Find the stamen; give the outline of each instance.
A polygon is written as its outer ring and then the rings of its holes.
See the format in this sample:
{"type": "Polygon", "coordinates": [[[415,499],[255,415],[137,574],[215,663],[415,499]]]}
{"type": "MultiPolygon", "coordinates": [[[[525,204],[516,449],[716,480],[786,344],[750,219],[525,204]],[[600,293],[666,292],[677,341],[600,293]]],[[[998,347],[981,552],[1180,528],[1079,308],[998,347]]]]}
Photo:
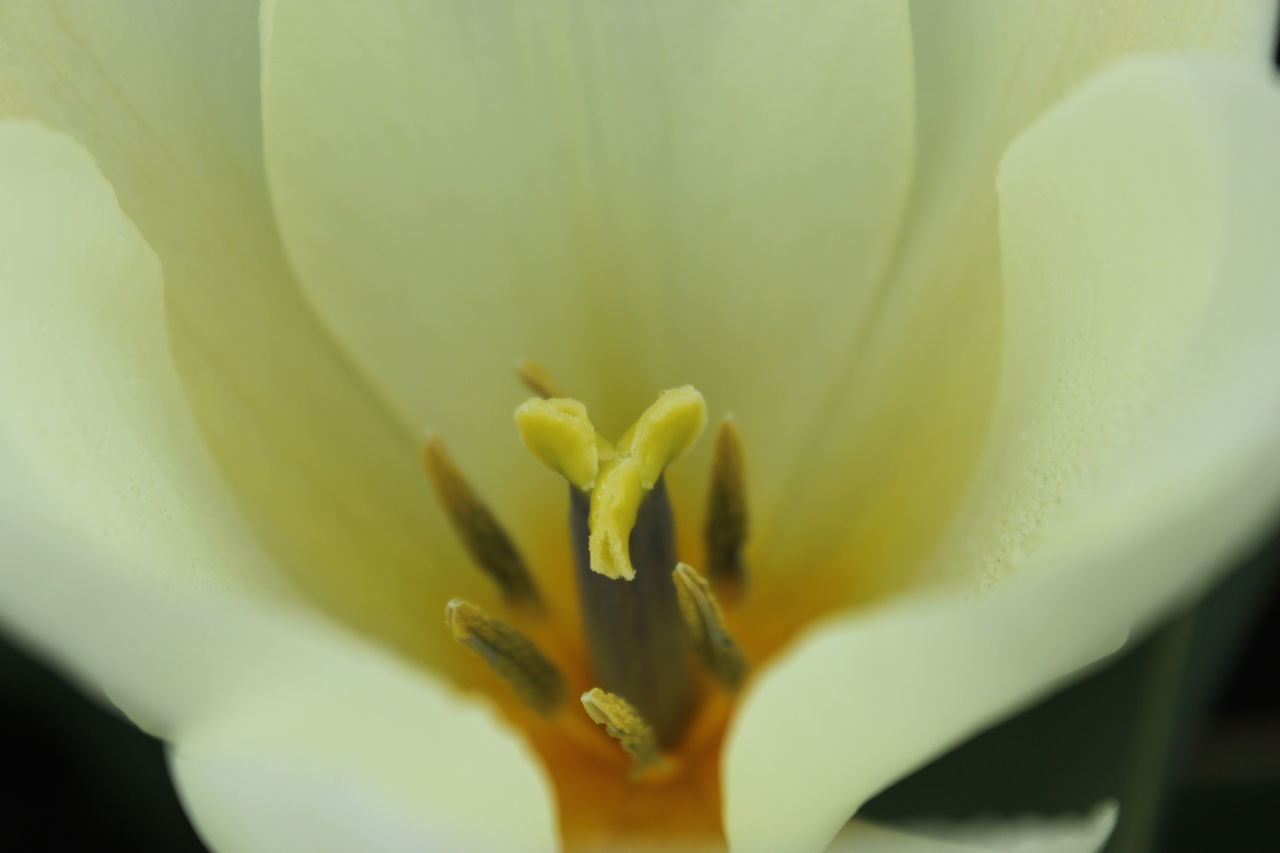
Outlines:
{"type": "Polygon", "coordinates": [[[630,703],[620,697],[596,687],[581,695],[581,701],[587,713],[594,722],[605,727],[606,731],[632,758],[636,772],[659,765],[664,761],[653,729],[630,703]]]}
{"type": "Polygon", "coordinates": [[[516,365],[516,372],[519,379],[528,389],[538,396],[545,399],[567,397],[545,367],[536,361],[523,360],[516,365]]]}
{"type": "Polygon", "coordinates": [[[439,499],[466,549],[482,570],[497,583],[506,602],[512,605],[541,605],[541,599],[525,563],[495,517],[465,480],[438,437],[428,435],[424,447],[425,467],[439,499]]]}
{"type": "Polygon", "coordinates": [[[523,701],[539,713],[548,714],[562,702],[565,694],[565,682],[557,667],[546,658],[533,642],[511,626],[494,618],[473,604],[461,599],[452,599],[446,607],[446,623],[456,639],[483,658],[492,670],[512,686],[523,701]]]}
{"type": "Polygon", "coordinates": [[[515,421],[526,448],[549,468],[563,476],[578,488],[588,492],[595,484],[601,459],[611,457],[614,449],[596,433],[583,403],[570,399],[541,399],[533,398],[520,405],[515,411],[515,421]]]}
{"type": "Polygon", "coordinates": [[[735,601],[741,597],[746,581],[746,569],[743,559],[743,549],[748,533],[748,514],[746,498],[743,442],[741,433],[734,419],[726,416],[716,430],[705,534],[709,575],[718,592],[728,601],[735,601]]]}
{"type": "Polygon", "coordinates": [[[713,677],[732,692],[740,687],[747,671],[747,663],[740,648],[726,627],[721,609],[710,589],[708,582],[690,566],[679,562],[672,575],[680,607],[693,649],[713,677]]]}

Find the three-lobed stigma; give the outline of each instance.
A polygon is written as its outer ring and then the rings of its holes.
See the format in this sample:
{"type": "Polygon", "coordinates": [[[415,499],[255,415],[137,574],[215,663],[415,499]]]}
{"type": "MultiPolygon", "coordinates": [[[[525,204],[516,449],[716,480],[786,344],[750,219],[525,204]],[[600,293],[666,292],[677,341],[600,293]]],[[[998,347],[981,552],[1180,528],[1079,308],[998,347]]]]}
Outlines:
{"type": "MultiPolygon", "coordinates": [[[[603,727],[631,758],[637,773],[668,765],[663,755],[679,747],[706,687],[700,686],[698,671],[729,694],[740,687],[748,670],[747,660],[730,633],[714,589],[734,604],[744,587],[743,549],[746,537],[746,507],[741,434],[729,420],[718,427],[705,533],[711,583],[676,557],[675,516],[662,474],[695,441],[707,422],[706,403],[691,385],[665,391],[615,443],[599,434],[581,402],[565,397],[542,366],[526,361],[518,367],[518,376],[537,395],[517,407],[514,420],[528,452],[569,483],[568,526],[591,684],[581,701],[588,716],[603,727]]],[[[472,558],[498,586],[506,603],[522,618],[549,619],[530,570],[495,518],[461,474],[438,438],[430,437],[423,452],[427,470],[450,519],[472,558]]],[[[522,702],[545,716],[560,714],[568,687],[562,670],[522,631],[467,602],[456,599],[447,606],[446,621],[457,640],[481,657],[514,691],[522,702]]]]}
{"type": "Polygon", "coordinates": [[[527,449],[552,470],[562,475],[575,487],[590,494],[590,569],[611,578],[633,579],[635,575],[627,543],[640,505],[669,465],[692,444],[706,424],[706,406],[702,395],[690,385],[663,392],[615,444],[598,434],[588,417],[585,405],[575,400],[556,398],[532,398],[516,409],[515,421],[527,449]]]}

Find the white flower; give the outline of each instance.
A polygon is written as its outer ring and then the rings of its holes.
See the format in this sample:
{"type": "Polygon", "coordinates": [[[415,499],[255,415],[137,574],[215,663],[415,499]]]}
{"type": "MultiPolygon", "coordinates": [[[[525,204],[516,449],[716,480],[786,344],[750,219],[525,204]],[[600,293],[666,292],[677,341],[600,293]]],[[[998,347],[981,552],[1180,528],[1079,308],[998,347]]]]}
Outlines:
{"type": "MultiPolygon", "coordinates": [[[[495,2],[284,0],[253,2],[84,3],[17,0],[0,9],[0,533],[0,610],[8,625],[170,744],[174,777],[203,838],[220,850],[553,849],[558,843],[703,842],[719,821],[733,850],[822,850],[872,794],[1111,651],[1203,585],[1269,520],[1280,486],[1280,242],[1280,99],[1267,71],[1273,4],[791,2],[495,2]],[[613,436],[663,388],[695,383],[716,417],[731,409],[746,438],[752,517],[750,594],[728,616],[757,674],[728,714],[722,750],[688,762],[677,788],[635,786],[610,763],[592,764],[520,712],[443,627],[443,602],[460,595],[498,609],[494,588],[470,566],[418,465],[421,430],[434,428],[523,549],[560,625],[573,623],[562,493],[513,436],[511,361],[528,355],[551,366],[613,436]]],[[[697,534],[709,441],[670,472],[679,529],[697,534]]],[[[852,822],[837,842],[858,850],[931,850],[935,843],[852,822]]],[[[1044,827],[1038,842],[1096,848],[1114,816],[1105,809],[1080,826],[1044,827]]]]}

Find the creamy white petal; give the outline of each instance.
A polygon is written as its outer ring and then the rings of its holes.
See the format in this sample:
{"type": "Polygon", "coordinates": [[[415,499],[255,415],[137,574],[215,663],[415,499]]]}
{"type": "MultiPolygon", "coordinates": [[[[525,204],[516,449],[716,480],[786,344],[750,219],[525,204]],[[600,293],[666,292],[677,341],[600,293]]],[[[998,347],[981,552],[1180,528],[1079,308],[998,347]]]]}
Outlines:
{"type": "Polygon", "coordinates": [[[843,357],[822,431],[803,447],[816,463],[794,487],[811,498],[775,524],[785,550],[803,563],[837,554],[848,554],[863,596],[903,588],[916,580],[912,570],[935,541],[978,455],[996,387],[1000,346],[1000,282],[995,185],[996,165],[1011,140],[1071,88],[1128,55],[1175,50],[1201,50],[1235,56],[1268,68],[1277,7],[1268,0],[1240,0],[1171,4],[1162,0],[1068,0],[1048,3],[999,0],[970,4],[926,1],[912,4],[918,128],[915,176],[899,243],[865,334],[843,357]],[[813,539],[814,515],[839,534],[813,539]],[[847,519],[849,505],[859,507],[854,520],[847,519]]]}
{"type": "Polygon", "coordinates": [[[975,853],[975,847],[927,837],[905,831],[890,828],[863,820],[854,819],[844,826],[826,849],[826,853],[975,853]]]}
{"type": "Polygon", "coordinates": [[[1280,191],[1280,98],[1263,73],[1185,61],[1128,64],[1075,93],[1018,141],[1005,161],[1001,182],[1006,298],[1006,388],[987,474],[977,494],[995,496],[967,517],[983,556],[1002,555],[1017,571],[984,595],[907,599],[877,612],[854,614],[818,630],[764,674],[746,699],[726,747],[726,822],[730,839],[739,849],[819,849],[866,797],[1089,663],[1208,582],[1272,517],[1280,487],[1280,345],[1271,324],[1280,311],[1275,275],[1280,251],[1270,232],[1280,191]]]}
{"type": "Polygon", "coordinates": [[[489,710],[459,699],[426,675],[367,649],[346,648],[312,630],[253,674],[254,682],[225,712],[178,727],[169,761],[183,801],[203,838],[215,849],[233,851],[334,851],[367,850],[550,851],[559,849],[555,806],[549,784],[536,756],[489,710]]]}
{"type": "Polygon", "coordinates": [[[6,478],[0,489],[0,540],[6,544],[0,614],[4,626],[55,659],[75,678],[103,690],[134,719],[172,744],[172,768],[185,805],[206,841],[223,850],[454,849],[558,850],[556,819],[550,790],[536,757],[487,709],[460,699],[432,676],[303,611],[259,605],[217,590],[200,596],[141,582],[81,530],[58,522],[39,491],[24,487],[34,479],[27,459],[12,456],[8,444],[0,445],[6,478]],[[48,522],[35,528],[26,520],[32,513],[48,522]]]}
{"type": "Polygon", "coordinates": [[[261,167],[257,1],[84,3],[59,0],[15,0],[0,5],[0,114],[37,118],[88,146],[165,270],[164,294],[145,314],[153,324],[164,320],[185,392],[205,440],[247,519],[260,534],[280,568],[311,598],[361,629],[422,656],[448,641],[447,632],[424,629],[423,611],[438,613],[450,593],[483,598],[491,594],[483,580],[436,555],[453,544],[420,469],[416,436],[397,423],[332,346],[295,287],[277,240],[261,167]]]}
{"type": "MultiPolygon", "coordinates": [[[[830,378],[832,354],[858,323],[888,250],[909,179],[912,104],[908,23],[903,3],[639,3],[279,2],[271,4],[265,100],[268,171],[287,246],[312,298],[356,358],[416,424],[431,425],[449,438],[506,515],[539,529],[558,522],[527,514],[530,495],[556,495],[538,467],[524,458],[510,428],[510,410],[523,394],[509,378],[513,360],[540,359],[588,406],[607,435],[625,427],[661,388],[691,381],[706,394],[715,415],[731,408],[752,439],[752,482],[762,519],[784,498],[786,471],[818,409],[812,392],[830,378]]],[[[705,459],[707,442],[673,476],[678,502],[705,459]]]]}
{"type": "Polygon", "coordinates": [[[928,820],[908,823],[904,828],[910,832],[965,845],[969,848],[1004,853],[1096,853],[1107,843],[1116,825],[1119,810],[1114,802],[1103,802],[1084,815],[1044,817],[1033,815],[993,818],[980,818],[966,821],[928,820]]]}
{"type": "MultiPolygon", "coordinates": [[[[56,520],[86,532],[108,563],[126,565],[131,572],[184,597],[217,587],[266,596],[281,591],[279,579],[238,515],[203,446],[174,369],[164,331],[161,272],[156,257],[120,211],[110,187],[101,178],[88,154],[73,142],[32,123],[0,121],[0,409],[0,432],[9,452],[29,466],[33,477],[24,487],[49,496],[52,519],[14,507],[33,530],[56,520]]],[[[15,487],[15,474],[7,469],[6,482],[15,487]]]]}
{"type": "Polygon", "coordinates": [[[848,823],[827,849],[828,853],[942,853],[1097,853],[1108,839],[1116,823],[1116,807],[1105,803],[1083,817],[1048,819],[1030,816],[957,822],[926,821],[892,829],[856,819],[848,823]]]}

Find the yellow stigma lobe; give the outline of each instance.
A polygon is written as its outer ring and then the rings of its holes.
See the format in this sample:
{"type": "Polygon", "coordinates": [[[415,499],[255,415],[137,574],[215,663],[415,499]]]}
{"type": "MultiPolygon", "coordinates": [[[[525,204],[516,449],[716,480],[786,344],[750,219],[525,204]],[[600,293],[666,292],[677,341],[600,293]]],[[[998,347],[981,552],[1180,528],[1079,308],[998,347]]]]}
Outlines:
{"type": "Polygon", "coordinates": [[[605,727],[607,733],[616,740],[632,759],[636,772],[662,764],[662,756],[654,730],[631,704],[621,697],[607,692],[599,688],[593,688],[581,696],[581,701],[587,713],[594,722],[605,727]]]}
{"type": "Polygon", "coordinates": [[[576,400],[560,398],[546,399],[532,398],[516,408],[515,421],[526,448],[549,468],[563,476],[579,489],[589,491],[595,485],[602,451],[607,455],[610,449],[604,446],[589,418],[585,406],[576,400]]]}
{"type": "Polygon", "coordinates": [[[604,465],[602,475],[591,494],[588,545],[591,570],[614,579],[632,580],[636,576],[630,557],[629,541],[640,505],[647,493],[641,481],[639,470],[634,459],[628,457],[611,460],[604,465]]]}
{"type": "Polygon", "coordinates": [[[690,385],[665,391],[636,421],[615,447],[599,436],[588,419],[585,406],[572,399],[529,399],[516,410],[515,420],[527,448],[550,468],[564,476],[576,487],[590,493],[589,546],[590,569],[609,578],[631,580],[636,574],[629,555],[629,540],[640,504],[662,475],[663,471],[692,444],[706,424],[706,404],[701,394],[690,385]]]}
{"type": "Polygon", "coordinates": [[[651,489],[664,470],[689,447],[702,431],[706,422],[706,404],[701,394],[690,385],[665,391],[636,421],[617,444],[619,455],[631,455],[636,461],[644,489],[651,489]]]}

